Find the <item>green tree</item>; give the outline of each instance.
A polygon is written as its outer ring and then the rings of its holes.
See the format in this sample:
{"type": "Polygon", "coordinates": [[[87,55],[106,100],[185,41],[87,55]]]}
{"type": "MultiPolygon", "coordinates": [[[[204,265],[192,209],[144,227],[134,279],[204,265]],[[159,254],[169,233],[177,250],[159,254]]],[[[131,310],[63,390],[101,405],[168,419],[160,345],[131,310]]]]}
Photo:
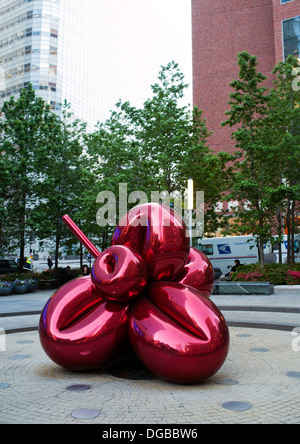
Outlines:
{"type": "Polygon", "coordinates": [[[0,160],[0,176],[1,180],[0,187],[0,256],[4,256],[7,251],[9,251],[11,235],[10,230],[9,224],[7,223],[9,214],[8,213],[8,203],[9,195],[12,184],[12,177],[10,173],[10,162],[8,152],[10,146],[5,143],[1,143],[0,160]]]}
{"type": "MultiPolygon", "coordinates": [[[[94,239],[100,249],[103,250],[109,246],[114,229],[114,224],[118,223],[119,210],[119,184],[127,184],[128,193],[135,190],[140,189],[144,186],[137,179],[137,172],[143,167],[140,161],[138,153],[139,149],[134,133],[136,129],[131,121],[132,112],[136,109],[134,108],[129,112],[130,104],[127,102],[123,104],[119,102],[109,118],[103,123],[99,123],[97,129],[91,134],[87,135],[86,142],[87,148],[86,157],[86,161],[89,166],[90,180],[89,186],[82,198],[81,213],[81,218],[85,220],[85,232],[89,233],[89,237],[94,239]],[[98,202],[98,196],[107,191],[113,193],[116,199],[115,218],[109,221],[111,225],[101,226],[97,216],[99,209],[106,201],[98,202]]],[[[108,214],[103,215],[108,218],[108,214]]]]}
{"type": "Polygon", "coordinates": [[[268,122],[269,124],[269,144],[272,148],[273,152],[274,166],[273,170],[276,170],[277,183],[269,190],[269,198],[271,202],[277,206],[277,216],[278,236],[282,238],[284,228],[287,228],[288,248],[287,263],[295,262],[294,247],[295,235],[299,225],[297,218],[297,213],[299,212],[300,190],[300,182],[299,178],[300,164],[300,91],[295,74],[299,72],[299,64],[297,59],[292,56],[288,56],[285,62],[280,62],[274,67],[273,72],[277,76],[270,93],[269,112],[268,122]]]}
{"type": "Polygon", "coordinates": [[[248,203],[237,208],[238,230],[243,233],[253,233],[257,238],[260,254],[260,263],[264,264],[263,244],[272,238],[272,226],[269,221],[274,213],[273,208],[269,207],[270,202],[268,198],[269,189],[276,183],[276,176],[272,177],[274,160],[273,153],[266,138],[268,121],[267,122],[269,97],[267,88],[261,85],[266,78],[257,69],[257,61],[255,56],[250,56],[248,52],[244,51],[238,55],[239,79],[235,80],[230,84],[234,91],[230,95],[229,103],[231,107],[225,114],[229,117],[222,125],[228,125],[235,129],[232,135],[236,142],[236,147],[240,150],[235,153],[236,158],[234,165],[228,198],[248,203]]]}
{"type": "Polygon", "coordinates": [[[158,82],[151,86],[153,94],[152,98],[148,99],[144,104],[143,108],[140,112],[140,117],[138,138],[140,149],[140,158],[146,167],[152,180],[151,186],[151,190],[165,191],[170,194],[176,191],[181,191],[185,185],[188,177],[183,177],[183,173],[184,165],[187,160],[188,151],[191,151],[191,136],[193,129],[193,122],[192,115],[187,106],[180,106],[179,102],[184,96],[185,91],[188,85],[184,81],[184,76],[181,72],[177,63],[171,62],[166,67],[162,67],[158,77],[158,82]]]}
{"type": "Polygon", "coordinates": [[[39,204],[33,213],[32,218],[36,232],[42,244],[46,241],[54,241],[55,245],[55,266],[57,269],[60,249],[62,245],[74,245],[74,237],[63,223],[61,218],[66,214],[75,217],[80,208],[81,195],[85,190],[87,170],[83,155],[84,147],[83,140],[86,126],[78,120],[74,120],[69,104],[65,101],[62,107],[62,117],[56,119],[56,123],[51,132],[51,145],[44,162],[41,162],[39,167],[42,174],[42,179],[38,185],[38,192],[39,204]]]}
{"type": "Polygon", "coordinates": [[[32,231],[32,222],[31,217],[38,205],[37,194],[37,187],[42,179],[40,164],[44,162],[45,152],[50,143],[49,136],[50,129],[55,123],[55,117],[43,100],[37,97],[31,85],[26,89],[22,90],[17,100],[13,97],[3,105],[2,111],[4,118],[0,123],[1,145],[1,171],[4,181],[1,180],[1,191],[0,195],[2,205],[1,214],[2,220],[1,224],[2,238],[4,233],[6,240],[6,247],[11,250],[18,246],[20,259],[20,269],[24,260],[24,251],[26,243],[32,231]]]}
{"type": "Polygon", "coordinates": [[[215,210],[217,202],[221,199],[222,194],[227,187],[228,179],[228,171],[225,167],[232,157],[224,152],[216,154],[209,147],[209,138],[211,134],[208,130],[201,110],[196,107],[192,110],[187,106],[180,106],[180,102],[183,97],[188,86],[184,81],[184,76],[181,72],[177,63],[171,62],[159,72],[158,83],[152,85],[153,97],[145,102],[144,107],[141,112],[140,137],[139,145],[143,147],[142,158],[146,160],[147,169],[151,172],[152,184],[153,189],[163,190],[169,193],[176,191],[183,193],[186,188],[188,179],[193,179],[196,191],[204,191],[205,204],[204,208],[205,216],[205,224],[203,228],[205,232],[215,232],[222,222],[215,210]]]}
{"type": "Polygon", "coordinates": [[[157,82],[152,87],[153,96],[146,101],[141,109],[136,108],[128,102],[119,102],[111,116],[106,122],[98,127],[97,131],[90,136],[88,142],[88,154],[93,160],[93,169],[96,179],[97,192],[106,190],[113,191],[117,197],[119,183],[126,183],[128,187],[128,193],[135,190],[145,192],[149,201],[152,191],[175,193],[182,193],[186,188],[188,179],[193,178],[198,191],[205,191],[205,196],[207,221],[213,221],[213,227],[217,225],[218,221],[215,212],[215,206],[224,187],[226,155],[216,155],[211,152],[208,146],[207,141],[210,135],[206,127],[206,123],[202,116],[202,112],[197,109],[191,110],[186,106],[180,106],[180,101],[184,96],[187,86],[177,63],[173,62],[161,68],[157,82]]]}

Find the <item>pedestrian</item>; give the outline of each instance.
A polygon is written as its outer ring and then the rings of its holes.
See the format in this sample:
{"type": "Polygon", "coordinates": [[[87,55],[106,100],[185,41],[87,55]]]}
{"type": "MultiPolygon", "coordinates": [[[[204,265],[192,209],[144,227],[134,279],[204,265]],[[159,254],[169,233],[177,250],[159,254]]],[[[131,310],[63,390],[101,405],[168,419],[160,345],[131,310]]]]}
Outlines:
{"type": "Polygon", "coordinates": [[[49,255],[48,260],[48,266],[50,270],[51,270],[51,269],[53,265],[52,258],[51,260],[51,255],[49,255]]]}
{"type": "Polygon", "coordinates": [[[33,259],[33,255],[31,254],[27,257],[26,264],[26,268],[30,269],[30,270],[32,269],[33,259]]]}
{"type": "Polygon", "coordinates": [[[89,276],[90,274],[90,270],[88,266],[89,265],[84,264],[86,265],[83,265],[82,270],[82,276],[89,276]]]}
{"type": "Polygon", "coordinates": [[[70,266],[65,267],[67,268],[62,269],[60,274],[60,278],[63,283],[64,284],[68,282],[74,278],[72,274],[70,266]]]}
{"type": "MultiPolygon", "coordinates": [[[[228,277],[232,277],[233,273],[235,273],[241,265],[239,260],[237,259],[233,262],[235,262],[235,265],[231,267],[231,271],[224,276],[228,277]]],[[[230,268],[230,266],[227,267],[230,268]]]]}
{"type": "Polygon", "coordinates": [[[233,273],[235,273],[241,265],[239,260],[237,259],[234,261],[235,263],[234,267],[233,265],[231,269],[230,275],[232,278],[233,273]]]}

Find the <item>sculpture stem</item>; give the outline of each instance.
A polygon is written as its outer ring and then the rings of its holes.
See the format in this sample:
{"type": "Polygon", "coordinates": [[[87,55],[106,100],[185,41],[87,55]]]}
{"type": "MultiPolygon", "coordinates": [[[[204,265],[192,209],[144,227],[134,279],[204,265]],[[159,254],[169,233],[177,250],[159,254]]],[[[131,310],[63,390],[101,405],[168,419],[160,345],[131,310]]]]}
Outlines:
{"type": "Polygon", "coordinates": [[[84,234],[71,218],[68,215],[64,215],[62,219],[63,221],[77,238],[95,259],[101,254],[100,252],[91,242],[84,234]]]}

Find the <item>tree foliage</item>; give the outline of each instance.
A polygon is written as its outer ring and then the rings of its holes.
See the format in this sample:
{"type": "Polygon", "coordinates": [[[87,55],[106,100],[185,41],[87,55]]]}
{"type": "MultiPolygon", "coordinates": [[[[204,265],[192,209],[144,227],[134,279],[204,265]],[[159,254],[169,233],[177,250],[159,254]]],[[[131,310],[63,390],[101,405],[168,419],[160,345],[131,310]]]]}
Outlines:
{"type": "Polygon", "coordinates": [[[128,102],[118,102],[110,117],[104,124],[100,124],[97,130],[88,138],[88,153],[91,159],[96,179],[98,192],[108,190],[118,196],[118,187],[120,183],[126,183],[128,192],[139,191],[150,201],[151,197],[151,192],[166,193],[170,196],[184,195],[189,177],[194,179],[196,189],[205,192],[206,212],[206,229],[211,230],[216,228],[219,222],[215,212],[215,206],[224,189],[227,178],[227,173],[224,167],[229,158],[225,154],[217,155],[211,152],[208,145],[209,132],[205,121],[202,117],[202,112],[197,109],[191,110],[186,106],[181,106],[180,102],[184,95],[187,86],[184,81],[184,77],[176,63],[172,62],[161,68],[157,82],[152,87],[153,96],[144,103],[143,107],[139,109],[133,106],[128,102]]]}
{"type": "MultiPolygon", "coordinates": [[[[255,56],[250,56],[248,52],[244,51],[238,55],[239,79],[230,83],[235,92],[230,94],[230,110],[226,113],[229,117],[223,124],[235,128],[232,136],[235,140],[238,150],[235,154],[235,159],[231,177],[230,192],[228,197],[248,204],[244,206],[240,205],[236,211],[236,230],[241,233],[251,233],[255,235],[259,244],[261,265],[264,263],[263,244],[272,240],[277,230],[278,240],[282,240],[285,225],[282,217],[286,217],[287,226],[295,225],[295,208],[296,202],[299,197],[299,93],[295,93],[292,89],[292,71],[298,61],[291,56],[286,62],[280,62],[272,71],[278,76],[271,91],[261,84],[267,78],[257,71],[257,61],[255,56]],[[288,222],[289,208],[293,208],[292,222],[288,222]]],[[[293,241],[289,245],[289,252],[293,251],[293,241]]]]}
{"type": "Polygon", "coordinates": [[[5,102],[2,111],[4,118],[0,121],[1,147],[1,190],[0,194],[2,203],[0,228],[1,232],[1,245],[11,249],[18,246],[20,251],[20,267],[23,262],[25,245],[32,235],[31,216],[38,207],[38,184],[44,179],[40,167],[44,160],[44,152],[49,148],[50,140],[49,136],[52,132],[52,128],[55,126],[56,118],[41,98],[37,98],[31,84],[27,89],[23,89],[17,101],[12,96],[9,102],[5,102]]]}
{"type": "MultiPolygon", "coordinates": [[[[232,81],[227,121],[222,124],[232,127],[237,149],[234,157],[225,152],[215,153],[209,149],[209,132],[201,110],[181,105],[187,86],[178,65],[174,61],[161,68],[157,81],[152,86],[152,95],[140,109],[121,99],[107,120],[98,124],[94,132],[87,135],[85,125],[74,118],[66,101],[62,108],[62,117],[55,116],[42,99],[36,96],[31,86],[21,92],[19,99],[12,98],[4,104],[0,124],[0,255],[19,247],[21,260],[33,234],[43,243],[50,242],[55,245],[56,266],[61,247],[70,248],[77,242],[62,223],[62,215],[69,213],[98,248],[103,249],[109,245],[114,226],[100,227],[96,216],[103,202],[97,196],[103,191],[111,192],[116,198],[116,216],[123,216],[118,212],[120,203],[119,184],[126,184],[127,196],[136,190],[131,202],[125,202],[128,209],[145,197],[150,202],[152,191],[166,192],[174,196],[184,194],[188,179],[193,178],[196,190],[205,192],[205,233],[212,234],[227,221],[216,212],[216,204],[226,198],[245,203],[237,211],[237,233],[254,233],[260,245],[261,259],[263,263],[263,244],[273,237],[275,226],[280,239],[286,227],[289,235],[289,260],[293,261],[293,242],[296,231],[299,196],[299,111],[299,89],[293,87],[297,60],[291,57],[274,68],[276,80],[271,91],[264,86],[265,77],[257,69],[257,59],[244,51],[238,56],[239,78],[232,81]]],[[[78,242],[75,247],[83,253],[78,242]]]]}

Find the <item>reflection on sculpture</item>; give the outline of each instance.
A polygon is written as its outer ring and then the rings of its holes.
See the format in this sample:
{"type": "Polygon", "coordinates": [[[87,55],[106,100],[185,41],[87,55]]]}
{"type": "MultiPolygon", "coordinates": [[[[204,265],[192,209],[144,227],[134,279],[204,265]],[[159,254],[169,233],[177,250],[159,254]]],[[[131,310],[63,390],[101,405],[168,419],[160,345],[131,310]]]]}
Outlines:
{"type": "Polygon", "coordinates": [[[97,250],[68,216],[64,216],[64,221],[96,260],[94,264],[91,276],[78,278],[61,287],[48,301],[41,316],[39,330],[41,343],[48,356],[59,365],[72,370],[88,370],[95,369],[111,361],[129,342],[139,359],[154,373],[164,379],[179,383],[197,383],[215,374],[223,364],[227,356],[229,347],[229,334],[226,321],[216,306],[209,298],[213,290],[214,278],[212,266],[208,258],[196,249],[190,249],[185,224],[173,210],[159,204],[142,204],[129,212],[115,231],[111,247],[102,253],[97,250]]]}

